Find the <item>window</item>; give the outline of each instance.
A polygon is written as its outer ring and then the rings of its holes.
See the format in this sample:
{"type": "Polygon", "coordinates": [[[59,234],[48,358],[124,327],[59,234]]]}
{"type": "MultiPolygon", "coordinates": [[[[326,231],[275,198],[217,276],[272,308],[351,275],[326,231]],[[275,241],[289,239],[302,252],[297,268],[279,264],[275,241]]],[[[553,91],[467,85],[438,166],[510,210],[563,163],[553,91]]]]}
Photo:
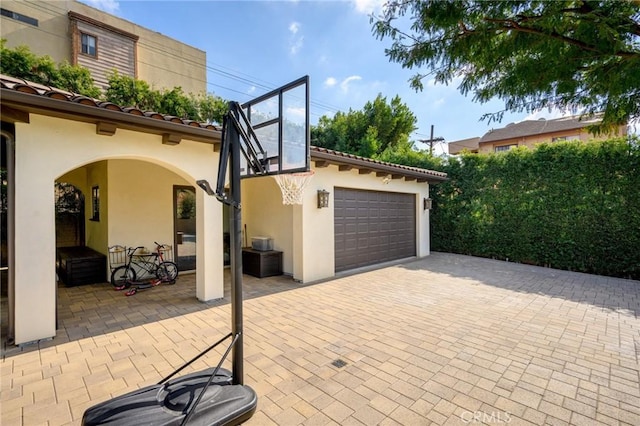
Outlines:
{"type": "Polygon", "coordinates": [[[20,14],[3,8],[0,8],[0,15],[3,16],[22,22],[38,27],[38,20],[25,15],[20,14]]]}
{"type": "Polygon", "coordinates": [[[572,136],[553,137],[552,140],[552,142],[568,141],[575,140],[579,140],[579,136],[575,135],[570,135],[572,136]]]}
{"type": "Polygon", "coordinates": [[[97,56],[97,41],[96,37],[85,33],[81,33],[81,52],[88,55],[93,56],[97,56]]]}
{"type": "Polygon", "coordinates": [[[92,186],[92,216],[89,220],[95,221],[99,221],[100,211],[99,212],[100,208],[99,187],[98,186],[94,186],[93,188],[92,186]]]}
{"type": "Polygon", "coordinates": [[[508,151],[512,149],[517,147],[517,144],[510,144],[512,145],[507,145],[495,146],[494,148],[494,152],[501,152],[508,151]]]}

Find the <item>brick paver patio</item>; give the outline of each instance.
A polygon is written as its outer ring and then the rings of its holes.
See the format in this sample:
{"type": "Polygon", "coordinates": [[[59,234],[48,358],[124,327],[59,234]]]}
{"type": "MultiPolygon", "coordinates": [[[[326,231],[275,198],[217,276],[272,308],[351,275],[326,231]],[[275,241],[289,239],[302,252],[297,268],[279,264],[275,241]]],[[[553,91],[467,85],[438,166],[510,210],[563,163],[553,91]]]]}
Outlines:
{"type": "MultiPolygon", "coordinates": [[[[245,380],[259,395],[258,411],[247,425],[304,425],[553,424],[640,425],[640,282],[588,275],[456,255],[435,253],[428,258],[312,285],[300,285],[285,277],[263,280],[247,278],[245,285],[245,380]],[[342,368],[331,364],[338,359],[347,363],[342,368]]],[[[60,329],[55,340],[19,349],[7,348],[1,361],[1,425],[78,424],[86,407],[156,381],[229,331],[230,307],[226,300],[208,304],[196,302],[193,277],[185,276],[174,286],[161,287],[126,298],[104,284],[60,289],[60,329]]]]}

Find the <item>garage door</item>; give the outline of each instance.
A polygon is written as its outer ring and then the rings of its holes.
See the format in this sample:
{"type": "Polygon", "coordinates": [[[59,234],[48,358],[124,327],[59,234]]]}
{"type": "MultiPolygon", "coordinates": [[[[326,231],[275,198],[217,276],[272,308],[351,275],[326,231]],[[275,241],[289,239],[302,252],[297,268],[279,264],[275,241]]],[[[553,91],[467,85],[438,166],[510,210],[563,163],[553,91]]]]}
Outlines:
{"type": "Polygon", "coordinates": [[[336,188],[334,198],[335,270],[337,272],[387,261],[416,256],[416,238],[415,195],[398,193],[336,188]]]}

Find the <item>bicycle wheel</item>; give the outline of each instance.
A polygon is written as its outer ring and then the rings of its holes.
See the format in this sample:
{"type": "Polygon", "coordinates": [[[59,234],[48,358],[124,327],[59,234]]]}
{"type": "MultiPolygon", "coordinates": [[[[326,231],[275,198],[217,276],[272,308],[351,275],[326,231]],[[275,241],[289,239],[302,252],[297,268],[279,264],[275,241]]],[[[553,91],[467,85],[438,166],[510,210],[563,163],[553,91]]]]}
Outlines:
{"type": "Polygon", "coordinates": [[[176,279],[178,275],[178,267],[174,262],[166,261],[159,264],[156,270],[156,277],[164,282],[174,284],[176,279]]]}
{"type": "Polygon", "coordinates": [[[136,273],[133,269],[126,266],[120,266],[113,271],[111,275],[111,284],[115,287],[128,286],[130,282],[135,281],[136,279],[136,273]]]}

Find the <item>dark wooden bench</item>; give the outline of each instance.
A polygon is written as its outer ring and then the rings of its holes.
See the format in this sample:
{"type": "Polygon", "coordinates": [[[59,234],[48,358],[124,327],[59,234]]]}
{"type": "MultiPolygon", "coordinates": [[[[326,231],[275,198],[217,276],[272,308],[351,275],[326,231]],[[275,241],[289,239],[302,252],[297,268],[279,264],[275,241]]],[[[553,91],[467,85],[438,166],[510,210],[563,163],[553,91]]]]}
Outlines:
{"type": "Polygon", "coordinates": [[[106,282],[106,271],[107,265],[106,260],[106,256],[88,247],[82,246],[76,246],[72,247],[61,247],[57,249],[56,270],[61,281],[68,287],[96,283],[106,282]]]}

